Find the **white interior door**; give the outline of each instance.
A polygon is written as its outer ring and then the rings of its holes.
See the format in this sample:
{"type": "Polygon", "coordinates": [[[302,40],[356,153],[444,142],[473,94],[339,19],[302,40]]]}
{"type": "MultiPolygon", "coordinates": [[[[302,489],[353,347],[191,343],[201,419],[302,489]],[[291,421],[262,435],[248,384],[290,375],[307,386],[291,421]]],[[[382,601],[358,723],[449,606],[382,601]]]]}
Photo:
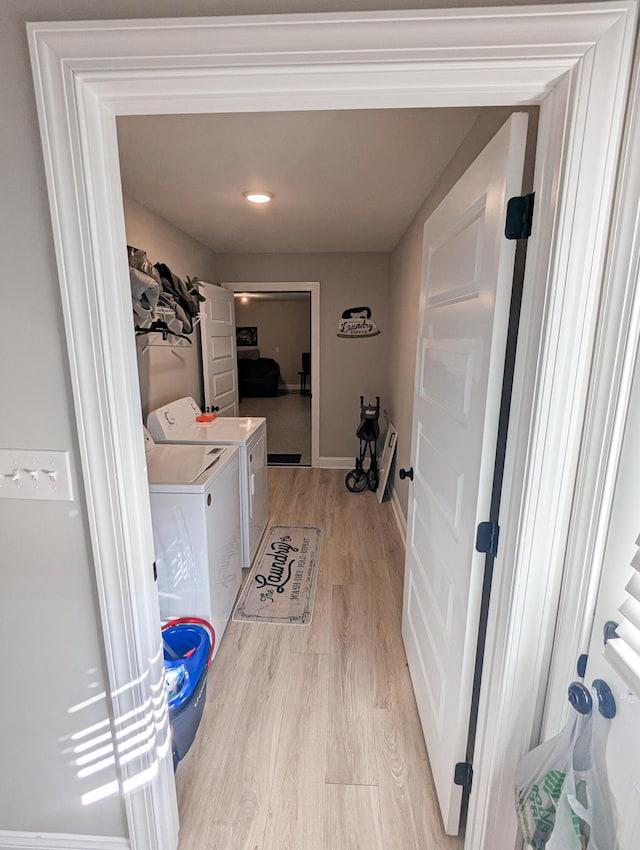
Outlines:
{"type": "Polygon", "coordinates": [[[616,716],[610,720],[597,719],[606,735],[606,771],[616,813],[618,850],[637,850],[640,832],[640,683],[640,550],[638,543],[640,532],[640,371],[637,362],[611,516],[585,677],[585,684],[590,688],[594,679],[603,679],[610,685],[616,704],[616,716]],[[622,605],[629,622],[620,629],[621,637],[604,646],[603,629],[606,621],[623,622],[622,605]]]}
{"type": "Polygon", "coordinates": [[[239,411],[234,306],[233,292],[216,285],[204,283],[201,290],[206,299],[201,306],[201,311],[204,315],[200,322],[201,333],[205,406],[211,408],[217,407],[219,416],[238,416],[239,411]]]}
{"type": "Polygon", "coordinates": [[[483,579],[484,556],[474,550],[477,523],[488,520],[489,514],[513,270],[515,243],[504,238],[506,201],[521,191],[527,124],[527,115],[513,114],[425,223],[412,439],[413,482],[409,496],[403,620],[403,637],[446,833],[458,834],[463,789],[454,784],[454,765],[465,761],[483,579]]]}

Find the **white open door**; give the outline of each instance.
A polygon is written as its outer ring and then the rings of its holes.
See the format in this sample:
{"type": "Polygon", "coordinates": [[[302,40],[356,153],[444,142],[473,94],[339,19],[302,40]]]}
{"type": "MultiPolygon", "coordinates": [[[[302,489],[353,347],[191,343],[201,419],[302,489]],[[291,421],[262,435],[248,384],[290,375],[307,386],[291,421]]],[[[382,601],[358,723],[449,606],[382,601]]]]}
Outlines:
{"type": "Polygon", "coordinates": [[[515,247],[504,235],[506,205],[509,197],[520,194],[528,116],[516,113],[506,123],[429,218],[424,227],[423,258],[412,437],[413,484],[409,496],[403,620],[403,638],[446,833],[458,834],[463,789],[454,783],[455,763],[465,762],[485,557],[475,552],[476,526],[489,518],[515,247]]]}
{"type": "Polygon", "coordinates": [[[201,333],[205,406],[211,409],[218,408],[218,416],[238,416],[239,411],[235,327],[234,293],[217,285],[203,283],[201,291],[206,300],[201,305],[202,318],[200,323],[201,333]]]}

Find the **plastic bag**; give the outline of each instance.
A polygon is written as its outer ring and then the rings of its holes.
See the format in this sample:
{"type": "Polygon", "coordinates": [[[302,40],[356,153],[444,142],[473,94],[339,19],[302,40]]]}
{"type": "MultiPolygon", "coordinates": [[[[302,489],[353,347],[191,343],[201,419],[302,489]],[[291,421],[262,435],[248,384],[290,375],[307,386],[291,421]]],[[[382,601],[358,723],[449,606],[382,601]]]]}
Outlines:
{"type": "Polygon", "coordinates": [[[177,694],[185,683],[186,673],[185,665],[181,663],[174,666],[168,666],[165,662],[165,682],[167,694],[169,700],[173,699],[177,694]]]}
{"type": "Polygon", "coordinates": [[[604,741],[606,719],[599,717],[597,710],[586,715],[574,713],[560,734],[526,754],[518,765],[515,784],[517,814],[527,845],[536,850],[611,850],[615,844],[615,832],[612,809],[602,760],[598,756],[598,738],[604,741]]]}
{"type": "Polygon", "coordinates": [[[517,767],[515,780],[516,810],[521,829],[527,844],[535,850],[544,850],[555,828],[558,806],[567,774],[571,768],[574,741],[583,724],[584,716],[573,712],[568,723],[558,735],[525,754],[517,767]]]}

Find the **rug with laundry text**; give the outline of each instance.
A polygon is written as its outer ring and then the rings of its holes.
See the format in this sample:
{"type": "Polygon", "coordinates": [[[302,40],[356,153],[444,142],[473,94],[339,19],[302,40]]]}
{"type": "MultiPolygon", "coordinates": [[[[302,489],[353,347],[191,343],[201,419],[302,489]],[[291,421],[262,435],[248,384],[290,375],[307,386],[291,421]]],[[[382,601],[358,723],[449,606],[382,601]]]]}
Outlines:
{"type": "Polygon", "coordinates": [[[245,584],[233,615],[234,620],[266,623],[303,625],[311,623],[317,573],[317,561],[320,543],[320,529],[313,527],[299,527],[271,526],[268,531],[245,584]]]}

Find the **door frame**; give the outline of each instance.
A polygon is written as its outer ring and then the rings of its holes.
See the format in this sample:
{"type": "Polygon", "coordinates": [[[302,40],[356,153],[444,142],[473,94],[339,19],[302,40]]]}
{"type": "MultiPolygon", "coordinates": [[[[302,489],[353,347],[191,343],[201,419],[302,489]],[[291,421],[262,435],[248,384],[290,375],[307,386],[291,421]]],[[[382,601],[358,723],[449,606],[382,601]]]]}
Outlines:
{"type": "Polygon", "coordinates": [[[311,330],[311,385],[312,389],[311,402],[311,467],[320,467],[319,436],[320,430],[320,282],[221,282],[222,286],[235,292],[310,292],[311,330]]]}
{"type": "MultiPolygon", "coordinates": [[[[637,46],[625,126],[624,143],[617,180],[615,209],[613,215],[614,232],[605,270],[605,292],[594,353],[594,366],[589,392],[585,429],[576,484],[575,505],[568,539],[566,561],[569,566],[583,564],[583,569],[566,569],[563,579],[549,679],[549,691],[557,693],[576,677],[576,658],[589,650],[597,601],[616,489],[618,472],[640,345],[640,159],[636,154],[640,148],[640,41],[637,46]]],[[[568,702],[549,703],[545,710],[542,733],[545,738],[553,735],[567,720],[568,702]]]]}
{"type": "MultiPolygon", "coordinates": [[[[537,216],[529,247],[503,492],[501,556],[496,563],[476,739],[475,787],[470,802],[465,848],[513,847],[517,839],[512,793],[513,765],[538,734],[572,516],[573,497],[580,473],[580,445],[585,426],[601,445],[609,445],[611,423],[595,416],[587,403],[592,364],[600,348],[599,305],[607,304],[608,318],[626,310],[632,293],[617,297],[617,276],[604,273],[610,234],[621,261],[632,259],[612,211],[636,29],[636,3],[620,2],[559,6],[246,16],[183,19],[33,23],[28,30],[52,220],[109,685],[115,717],[150,699],[149,660],[157,652],[158,608],[149,603],[153,579],[139,565],[151,562],[153,553],[133,335],[129,333],[130,305],[116,127],[116,115],[200,112],[541,104],[535,180],[537,216]]],[[[137,850],[173,847],[164,814],[175,802],[175,788],[167,779],[166,763],[151,762],[146,769],[123,779],[131,846],[137,850]]],[[[610,380],[615,386],[621,365],[616,363],[610,380]]],[[[583,569],[576,561],[567,563],[568,572],[583,569]]],[[[605,342],[615,330],[607,320],[605,342]]]]}

